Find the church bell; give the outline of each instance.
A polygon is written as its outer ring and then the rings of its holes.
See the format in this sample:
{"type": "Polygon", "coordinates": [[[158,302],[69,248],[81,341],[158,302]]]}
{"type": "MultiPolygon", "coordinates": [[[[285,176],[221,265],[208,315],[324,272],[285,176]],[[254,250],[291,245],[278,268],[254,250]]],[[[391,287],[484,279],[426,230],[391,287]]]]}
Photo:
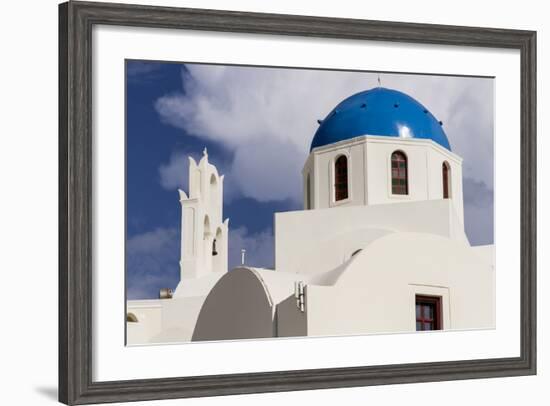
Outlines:
{"type": "Polygon", "coordinates": [[[212,250],[212,256],[214,256],[218,255],[218,253],[216,249],[216,239],[213,239],[212,250]]]}

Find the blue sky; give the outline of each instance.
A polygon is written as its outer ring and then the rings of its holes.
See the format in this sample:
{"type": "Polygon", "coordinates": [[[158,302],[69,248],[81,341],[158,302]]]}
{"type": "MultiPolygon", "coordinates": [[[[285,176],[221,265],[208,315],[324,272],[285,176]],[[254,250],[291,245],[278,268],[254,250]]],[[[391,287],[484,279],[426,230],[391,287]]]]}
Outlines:
{"type": "MultiPolygon", "coordinates": [[[[343,72],[127,61],[127,241],[126,248],[127,295],[129,299],[157,298],[160,287],[175,288],[179,279],[180,232],[181,212],[177,189],[187,190],[187,156],[200,157],[207,146],[210,161],[227,177],[224,183],[224,218],[230,218],[229,267],[239,264],[240,248],[247,248],[247,263],[254,266],[273,267],[273,212],[302,209],[301,168],[307,156],[311,139],[317,126],[316,119],[322,118],[343,98],[376,85],[378,75],[371,73],[343,72]]],[[[493,79],[382,74],[382,84],[405,92],[416,98],[441,119],[454,151],[464,158],[464,190],[466,231],[473,245],[493,243],[493,79]]]]}

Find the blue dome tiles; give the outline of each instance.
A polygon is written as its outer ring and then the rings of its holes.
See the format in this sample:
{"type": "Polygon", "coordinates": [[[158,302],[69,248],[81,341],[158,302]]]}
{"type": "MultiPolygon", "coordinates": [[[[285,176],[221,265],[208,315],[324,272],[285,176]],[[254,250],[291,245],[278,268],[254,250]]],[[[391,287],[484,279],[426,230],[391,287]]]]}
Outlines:
{"type": "Polygon", "coordinates": [[[364,135],[368,135],[407,138],[430,139],[450,151],[451,149],[448,139],[442,128],[442,123],[435,118],[425,107],[413,98],[399,91],[380,87],[354,94],[341,102],[321,121],[312,141],[310,151],[315,148],[364,135]]]}

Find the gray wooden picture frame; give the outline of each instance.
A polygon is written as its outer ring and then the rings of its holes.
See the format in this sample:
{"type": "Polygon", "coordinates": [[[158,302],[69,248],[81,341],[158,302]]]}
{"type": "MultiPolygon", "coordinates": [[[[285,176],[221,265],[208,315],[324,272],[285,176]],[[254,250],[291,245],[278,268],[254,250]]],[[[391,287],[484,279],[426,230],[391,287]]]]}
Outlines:
{"type": "Polygon", "coordinates": [[[536,32],[527,31],[299,16],[82,2],[69,2],[59,5],[59,401],[68,404],[80,404],[269,392],[494,377],[536,374],[536,32]],[[508,358],[306,370],[122,381],[96,382],[92,380],[92,188],[92,29],[95,24],[298,36],[516,49],[520,51],[521,67],[521,279],[521,347],[519,358],[508,358]]]}

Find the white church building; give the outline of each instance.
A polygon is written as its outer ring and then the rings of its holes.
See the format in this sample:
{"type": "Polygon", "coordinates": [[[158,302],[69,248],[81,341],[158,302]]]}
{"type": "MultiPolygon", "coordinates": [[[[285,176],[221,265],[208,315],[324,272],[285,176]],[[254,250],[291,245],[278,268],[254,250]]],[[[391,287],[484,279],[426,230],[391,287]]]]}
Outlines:
{"type": "Polygon", "coordinates": [[[210,340],[360,334],[438,330],[495,328],[495,287],[494,246],[471,246],[465,233],[462,180],[462,158],[453,152],[441,123],[418,101],[397,90],[378,87],[353,95],[339,103],[319,124],[302,171],[304,210],[278,213],[274,217],[275,247],[275,269],[254,268],[244,265],[228,271],[228,220],[223,218],[223,177],[209,161],[206,151],[198,164],[189,157],[189,193],[178,191],[182,208],[180,281],[174,292],[163,290],[157,300],[131,300],[127,302],[127,345],[210,340]]]}

